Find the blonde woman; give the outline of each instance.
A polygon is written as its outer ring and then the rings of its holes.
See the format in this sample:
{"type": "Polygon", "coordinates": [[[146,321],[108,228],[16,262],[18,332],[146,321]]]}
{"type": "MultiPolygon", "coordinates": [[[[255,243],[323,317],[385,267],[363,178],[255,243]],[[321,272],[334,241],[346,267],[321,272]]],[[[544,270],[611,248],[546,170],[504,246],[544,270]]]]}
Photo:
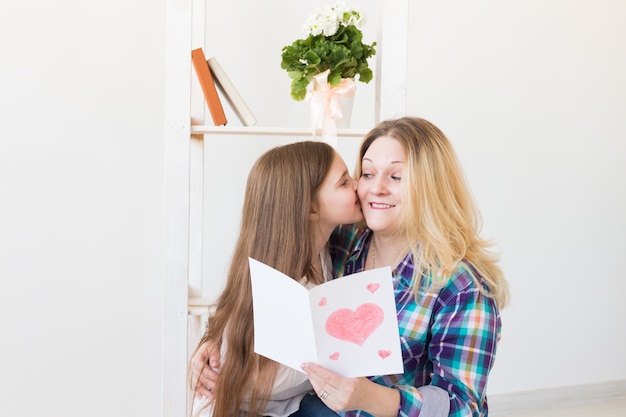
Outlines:
{"type": "Polygon", "coordinates": [[[383,122],[366,135],[359,150],[360,165],[357,171],[358,193],[367,227],[340,227],[331,238],[331,251],[338,274],[348,274],[383,266],[392,266],[395,284],[397,313],[403,350],[404,374],[361,378],[344,378],[314,364],[303,365],[318,395],[329,408],[350,416],[370,415],[380,416],[485,416],[488,411],[486,392],[488,376],[493,365],[501,330],[500,309],[506,305],[508,296],[507,285],[496,258],[489,250],[489,243],[479,236],[479,216],[452,146],[440,129],[424,119],[406,117],[383,122]]]}
{"type": "Polygon", "coordinates": [[[250,416],[259,415],[280,417],[289,415],[298,409],[301,400],[312,388],[305,375],[254,353],[252,297],[248,256],[269,265],[309,287],[322,283],[331,277],[330,259],[326,245],[331,233],[339,224],[359,222],[362,217],[356,193],[356,181],[349,175],[345,163],[332,147],[324,143],[308,141],[286,145],[269,150],[256,161],[249,174],[244,200],[239,238],[236,244],[225,288],[217,301],[215,313],[209,318],[209,325],[200,345],[206,340],[218,341],[221,346],[221,375],[214,393],[199,394],[194,404],[194,415],[220,417],[231,417],[243,412],[250,416]]]}

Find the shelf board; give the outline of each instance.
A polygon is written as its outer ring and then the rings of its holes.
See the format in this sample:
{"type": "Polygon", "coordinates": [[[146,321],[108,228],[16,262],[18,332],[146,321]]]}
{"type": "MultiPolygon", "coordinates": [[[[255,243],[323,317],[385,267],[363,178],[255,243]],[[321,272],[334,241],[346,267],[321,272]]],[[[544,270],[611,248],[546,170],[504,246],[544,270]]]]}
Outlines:
{"type": "MultiPolygon", "coordinates": [[[[200,135],[210,134],[229,135],[253,135],[276,136],[304,136],[313,135],[312,128],[296,128],[274,127],[255,127],[233,126],[191,125],[191,134],[200,135]]],[[[367,132],[366,130],[354,129],[337,129],[337,137],[351,137],[362,138],[367,132]]]]}

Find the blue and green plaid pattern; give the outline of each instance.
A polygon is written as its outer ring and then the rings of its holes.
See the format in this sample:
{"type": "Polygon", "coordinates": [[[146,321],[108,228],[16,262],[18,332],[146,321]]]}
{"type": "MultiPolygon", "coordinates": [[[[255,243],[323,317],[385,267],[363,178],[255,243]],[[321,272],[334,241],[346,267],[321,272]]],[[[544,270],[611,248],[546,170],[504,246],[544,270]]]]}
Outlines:
{"type": "MultiPolygon", "coordinates": [[[[412,258],[409,253],[393,272],[397,311],[405,374],[369,377],[374,382],[398,389],[402,395],[398,416],[419,417],[423,399],[417,388],[426,385],[437,386],[449,393],[450,401],[450,416],[487,416],[486,384],[489,372],[493,365],[501,328],[500,314],[493,300],[481,294],[465,263],[460,263],[447,284],[441,289],[421,289],[417,302],[412,286],[413,265],[412,258]]],[[[335,277],[363,271],[371,234],[370,229],[361,233],[353,226],[343,226],[334,231],[330,244],[335,277]]],[[[364,411],[349,411],[340,414],[347,416],[370,416],[364,411]]]]}

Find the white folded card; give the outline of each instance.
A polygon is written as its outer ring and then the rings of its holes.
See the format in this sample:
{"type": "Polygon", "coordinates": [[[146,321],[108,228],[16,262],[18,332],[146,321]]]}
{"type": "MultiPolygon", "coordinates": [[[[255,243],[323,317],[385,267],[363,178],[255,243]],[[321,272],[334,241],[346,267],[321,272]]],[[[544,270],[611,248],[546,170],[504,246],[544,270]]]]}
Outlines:
{"type": "Polygon", "coordinates": [[[256,260],[249,258],[253,296],[255,347],[255,352],[297,370],[301,371],[301,363],[314,362],[346,377],[370,376],[404,373],[403,367],[391,270],[387,267],[362,272],[332,280],[309,290],[295,280],[256,260]]]}

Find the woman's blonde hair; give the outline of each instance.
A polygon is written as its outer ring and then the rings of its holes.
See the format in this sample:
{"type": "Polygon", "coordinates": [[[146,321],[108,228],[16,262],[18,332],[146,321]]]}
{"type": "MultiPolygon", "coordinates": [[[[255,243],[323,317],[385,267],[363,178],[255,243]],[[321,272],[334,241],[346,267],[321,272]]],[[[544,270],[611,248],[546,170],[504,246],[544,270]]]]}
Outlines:
{"type": "Polygon", "coordinates": [[[490,243],[479,236],[480,223],[481,219],[465,180],[461,167],[451,144],[441,130],[427,120],[414,117],[403,117],[396,119],[384,121],[369,132],[362,141],[357,166],[356,178],[360,177],[360,162],[371,144],[377,139],[384,136],[393,138],[401,144],[406,158],[402,175],[403,230],[399,232],[405,235],[415,263],[414,280],[417,295],[421,276],[429,277],[434,285],[444,285],[460,262],[469,263],[468,271],[477,279],[475,272],[483,278],[488,290],[477,280],[478,286],[485,295],[493,297],[500,309],[508,302],[508,287],[502,271],[498,265],[499,258],[489,251],[490,243]]]}
{"type": "Polygon", "coordinates": [[[311,260],[320,253],[314,253],[312,232],[309,220],[312,204],[334,160],[335,152],[331,146],[321,142],[306,141],[285,145],[269,150],[256,161],[249,174],[244,199],[239,237],[236,244],[225,287],[217,301],[215,312],[209,319],[207,330],[198,346],[209,340],[219,343],[226,342],[227,351],[221,362],[220,375],[216,386],[212,417],[232,417],[238,414],[244,400],[249,401],[248,416],[261,415],[272,390],[278,367],[277,363],[254,353],[254,345],[252,297],[248,257],[253,258],[268,265],[297,280],[303,277],[316,284],[320,284],[323,278],[314,269],[311,260]]]}

